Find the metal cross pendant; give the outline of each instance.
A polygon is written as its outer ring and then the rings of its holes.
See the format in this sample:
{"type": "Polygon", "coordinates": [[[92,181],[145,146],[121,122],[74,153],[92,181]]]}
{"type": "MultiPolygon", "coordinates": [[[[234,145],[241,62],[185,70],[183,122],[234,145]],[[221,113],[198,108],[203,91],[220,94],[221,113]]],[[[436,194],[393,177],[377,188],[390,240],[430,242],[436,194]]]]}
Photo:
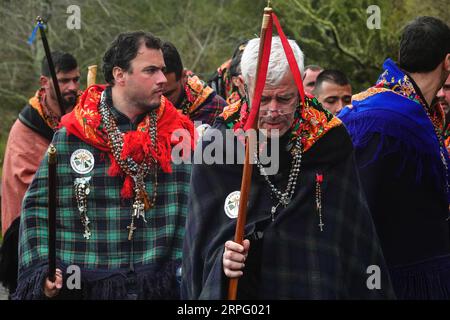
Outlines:
{"type": "Polygon", "coordinates": [[[323,227],[324,225],[322,221],[319,221],[321,222],[317,225],[320,227],[320,231],[323,232],[323,227]]]}

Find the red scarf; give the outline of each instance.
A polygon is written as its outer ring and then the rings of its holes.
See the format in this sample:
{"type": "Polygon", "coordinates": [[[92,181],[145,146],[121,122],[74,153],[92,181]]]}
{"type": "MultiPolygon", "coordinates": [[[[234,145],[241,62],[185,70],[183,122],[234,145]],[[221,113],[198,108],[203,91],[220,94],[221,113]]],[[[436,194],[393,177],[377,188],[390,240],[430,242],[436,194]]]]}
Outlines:
{"type": "MultiPolygon", "coordinates": [[[[175,107],[171,104],[169,100],[162,96],[160,105],[158,109],[157,136],[156,140],[157,146],[156,151],[152,144],[149,134],[150,118],[148,114],[139,124],[137,130],[126,132],[123,139],[124,142],[121,154],[121,159],[125,159],[129,156],[139,164],[145,159],[154,158],[164,172],[168,173],[172,172],[171,165],[171,156],[172,146],[181,143],[184,147],[193,149],[195,144],[193,123],[185,116],[178,113],[175,107]],[[178,129],[183,129],[188,130],[190,137],[190,141],[185,141],[180,137],[173,135],[174,131],[178,129]]],[[[112,154],[106,131],[102,126],[101,119],[98,109],[102,93],[105,89],[105,85],[93,85],[86,89],[73,111],[65,115],[61,120],[61,126],[66,128],[67,132],[74,135],[86,143],[102,151],[107,152],[111,161],[111,165],[107,173],[111,176],[125,176],[125,174],[117,163],[112,154]]],[[[134,195],[133,190],[134,181],[130,176],[126,176],[121,193],[122,198],[130,198],[134,195]]]]}

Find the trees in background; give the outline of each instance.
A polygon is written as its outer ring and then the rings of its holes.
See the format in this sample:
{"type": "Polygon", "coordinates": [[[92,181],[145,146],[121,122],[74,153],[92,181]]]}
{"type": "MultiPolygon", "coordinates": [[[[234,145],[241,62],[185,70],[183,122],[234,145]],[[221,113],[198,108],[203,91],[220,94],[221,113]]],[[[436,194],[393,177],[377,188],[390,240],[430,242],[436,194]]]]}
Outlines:
{"type": "Polygon", "coordinates": [[[282,1],[277,4],[286,32],[299,41],[306,56],[306,64],[318,64],[326,68],[333,68],[342,70],[349,76],[355,91],[359,91],[371,85],[377,78],[383,61],[388,57],[396,59],[401,31],[408,21],[422,15],[432,15],[450,23],[450,12],[447,0],[399,0],[395,1],[387,0],[338,0],[334,1],[324,0],[291,0],[289,1],[282,1]],[[368,29],[367,22],[374,11],[367,9],[374,4],[380,9],[380,28],[368,29]]]}
{"type": "MultiPolygon", "coordinates": [[[[235,45],[244,38],[251,38],[259,34],[262,11],[266,4],[264,0],[177,0],[152,1],[130,0],[68,0],[50,1],[23,0],[19,2],[11,0],[2,0],[0,11],[0,35],[2,42],[0,53],[0,109],[2,113],[0,120],[0,159],[2,159],[4,146],[8,131],[19,111],[37,88],[41,61],[44,53],[39,39],[31,46],[26,43],[35,23],[36,16],[41,15],[49,21],[47,33],[52,50],[60,49],[73,53],[79,61],[82,74],[82,86],[84,89],[87,66],[94,64],[101,66],[101,58],[107,46],[120,31],[146,30],[173,42],[181,53],[185,66],[206,78],[224,61],[231,55],[235,45]],[[67,20],[71,14],[66,11],[70,5],[78,5],[81,15],[81,29],[67,29],[67,20]]],[[[450,22],[450,14],[446,0],[336,0],[273,0],[272,4],[287,35],[297,40],[305,53],[307,64],[319,64],[325,67],[341,69],[348,74],[356,91],[368,86],[377,78],[382,61],[389,56],[395,58],[398,47],[399,32],[406,22],[419,15],[433,15],[450,22]],[[377,5],[381,11],[381,29],[368,29],[366,23],[368,17],[367,8],[371,5],[377,5]]],[[[96,80],[103,82],[100,68],[96,80]]]]}

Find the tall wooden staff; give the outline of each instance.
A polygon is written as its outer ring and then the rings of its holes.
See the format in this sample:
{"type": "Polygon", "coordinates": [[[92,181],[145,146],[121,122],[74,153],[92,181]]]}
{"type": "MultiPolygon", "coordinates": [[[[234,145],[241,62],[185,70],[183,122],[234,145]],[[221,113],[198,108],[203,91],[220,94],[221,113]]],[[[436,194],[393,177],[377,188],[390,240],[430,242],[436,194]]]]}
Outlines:
{"type": "Polygon", "coordinates": [[[56,203],[57,198],[56,177],[56,166],[57,164],[56,149],[51,143],[47,151],[48,155],[48,265],[48,276],[49,280],[53,282],[55,281],[56,263],[56,203]]]}
{"type": "MultiPolygon", "coordinates": [[[[235,233],[234,242],[241,244],[243,243],[244,230],[246,222],[247,210],[247,206],[251,184],[251,179],[253,168],[252,164],[250,163],[251,147],[256,145],[256,135],[252,134],[246,135],[245,146],[245,159],[243,169],[243,173],[241,185],[239,204],[239,208],[235,233]]],[[[258,81],[260,72],[261,63],[263,59],[264,44],[266,40],[267,31],[272,28],[271,17],[272,9],[269,1],[267,6],[264,11],[260,36],[259,50],[257,68],[256,81],[258,81]]],[[[254,130],[257,129],[257,122],[259,106],[260,98],[255,101],[256,89],[251,103],[251,107],[256,114],[254,117],[249,116],[250,125],[249,123],[250,128],[254,130]]],[[[236,300],[238,283],[238,278],[232,278],[229,281],[228,300],[236,300]]]]}
{"type": "MultiPolygon", "coordinates": [[[[56,265],[56,208],[57,198],[56,191],[57,193],[56,180],[56,148],[52,145],[50,145],[48,151],[48,265],[48,279],[53,282],[55,281],[56,265]]],[[[65,115],[65,111],[63,107],[62,98],[56,73],[49,46],[45,32],[43,19],[39,16],[36,18],[37,24],[29,40],[30,45],[33,42],[37,29],[39,29],[52,80],[61,116],[65,115]]]]}

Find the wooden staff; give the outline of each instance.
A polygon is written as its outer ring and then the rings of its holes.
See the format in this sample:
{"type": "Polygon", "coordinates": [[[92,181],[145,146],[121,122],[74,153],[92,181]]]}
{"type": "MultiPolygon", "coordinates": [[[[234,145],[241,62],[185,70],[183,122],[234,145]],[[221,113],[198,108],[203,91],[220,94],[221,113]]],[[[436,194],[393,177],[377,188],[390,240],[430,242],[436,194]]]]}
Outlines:
{"type": "Polygon", "coordinates": [[[56,166],[57,164],[56,149],[53,144],[50,144],[47,152],[48,154],[48,265],[48,276],[49,280],[53,282],[55,281],[56,265],[56,204],[57,200],[56,175],[56,166]]]}
{"type": "Polygon", "coordinates": [[[96,82],[97,69],[97,65],[92,65],[88,67],[87,83],[87,87],[88,87],[95,84],[96,82]]]}
{"type": "Polygon", "coordinates": [[[59,83],[56,74],[54,64],[52,58],[51,53],[47,39],[44,29],[44,24],[43,19],[39,16],[35,19],[37,20],[41,36],[42,42],[44,47],[45,53],[54,87],[61,116],[65,115],[65,111],[63,107],[62,98],[59,86],[59,83]]]}
{"type": "MultiPolygon", "coordinates": [[[[235,233],[234,242],[241,244],[243,243],[244,231],[247,213],[247,206],[251,184],[251,179],[253,168],[252,164],[250,162],[251,148],[256,145],[256,135],[251,133],[252,134],[246,135],[245,146],[245,156],[241,186],[239,204],[239,208],[235,233]]],[[[269,2],[267,7],[264,10],[260,38],[258,58],[256,80],[258,79],[258,76],[262,59],[265,39],[271,17],[272,9],[269,2]]],[[[238,278],[232,278],[229,281],[228,300],[236,300],[238,284],[238,278]]],[[[251,125],[252,130],[257,130],[257,117],[256,117],[251,125]]],[[[255,94],[254,92],[251,108],[259,108],[259,104],[254,106],[253,102],[255,94]]]]}

